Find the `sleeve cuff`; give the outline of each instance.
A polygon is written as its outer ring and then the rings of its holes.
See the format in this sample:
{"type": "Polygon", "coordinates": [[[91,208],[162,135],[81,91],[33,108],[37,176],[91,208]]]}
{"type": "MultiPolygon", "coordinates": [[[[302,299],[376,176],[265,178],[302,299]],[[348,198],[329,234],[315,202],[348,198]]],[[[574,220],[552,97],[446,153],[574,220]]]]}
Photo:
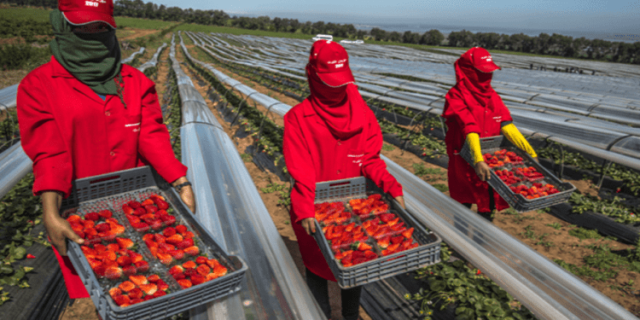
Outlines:
{"type": "Polygon", "coordinates": [[[188,168],[177,160],[176,159],[174,164],[161,168],[154,168],[162,178],[166,180],[167,182],[171,183],[180,178],[186,175],[188,168]]]}

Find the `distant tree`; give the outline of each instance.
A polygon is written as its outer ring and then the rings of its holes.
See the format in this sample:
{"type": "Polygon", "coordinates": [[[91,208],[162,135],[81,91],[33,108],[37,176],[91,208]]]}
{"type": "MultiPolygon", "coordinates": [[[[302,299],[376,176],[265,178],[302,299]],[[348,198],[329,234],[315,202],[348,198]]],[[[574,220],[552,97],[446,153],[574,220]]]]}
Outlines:
{"type": "Polygon", "coordinates": [[[440,45],[444,39],[444,35],[439,31],[434,29],[425,32],[420,38],[419,44],[434,45],[440,45]]]}
{"type": "Polygon", "coordinates": [[[402,38],[402,35],[400,33],[393,31],[395,32],[391,32],[388,36],[388,41],[395,42],[401,42],[402,38]]]}

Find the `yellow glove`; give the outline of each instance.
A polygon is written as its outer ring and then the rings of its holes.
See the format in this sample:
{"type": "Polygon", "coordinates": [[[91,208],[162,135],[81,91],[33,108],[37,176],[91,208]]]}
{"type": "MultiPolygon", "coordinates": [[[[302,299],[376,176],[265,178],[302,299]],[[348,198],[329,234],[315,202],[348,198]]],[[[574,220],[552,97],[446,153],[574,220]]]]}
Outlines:
{"type": "Polygon", "coordinates": [[[466,138],[466,140],[471,150],[472,155],[474,159],[474,164],[484,161],[481,148],[479,135],[476,133],[469,133],[466,138]]]}
{"type": "Polygon", "coordinates": [[[517,147],[522,150],[528,153],[532,157],[536,159],[537,155],[535,151],[514,124],[511,123],[502,127],[501,131],[505,137],[517,147]]]}

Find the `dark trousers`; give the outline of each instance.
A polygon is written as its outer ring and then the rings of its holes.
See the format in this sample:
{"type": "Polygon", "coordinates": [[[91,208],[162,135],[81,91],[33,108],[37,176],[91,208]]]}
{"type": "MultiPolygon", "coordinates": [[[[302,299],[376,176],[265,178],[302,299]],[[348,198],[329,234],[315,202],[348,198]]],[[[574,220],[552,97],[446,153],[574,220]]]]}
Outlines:
{"type": "MultiPolygon", "coordinates": [[[[309,288],[327,318],[330,318],[331,314],[328,291],[328,285],[327,280],[306,269],[306,281],[309,288]]],[[[359,311],[361,291],[362,287],[358,286],[350,289],[341,289],[342,317],[343,315],[344,320],[357,320],[359,316],[359,311]]]]}
{"type": "MultiPolygon", "coordinates": [[[[491,211],[495,210],[495,201],[493,188],[489,185],[490,212],[478,212],[478,214],[482,216],[484,218],[490,221],[492,221],[491,217],[492,213],[491,211]]],[[[461,203],[465,206],[470,209],[472,205],[471,203],[461,203]]]]}

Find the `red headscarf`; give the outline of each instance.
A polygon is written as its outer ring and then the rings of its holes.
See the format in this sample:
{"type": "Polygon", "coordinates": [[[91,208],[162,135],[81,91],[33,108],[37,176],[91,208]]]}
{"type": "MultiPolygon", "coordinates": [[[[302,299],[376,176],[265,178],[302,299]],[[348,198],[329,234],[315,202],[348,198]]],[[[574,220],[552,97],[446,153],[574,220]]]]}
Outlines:
{"type": "Polygon", "coordinates": [[[362,131],[364,125],[363,118],[358,116],[363,112],[363,107],[367,107],[363,99],[360,95],[355,85],[351,83],[337,87],[331,87],[322,81],[312,66],[307,65],[306,71],[310,90],[310,95],[308,99],[316,113],[323,121],[334,136],[340,139],[346,140],[362,131]]]}
{"type": "Polygon", "coordinates": [[[473,97],[481,106],[486,106],[489,99],[495,92],[491,86],[491,82],[493,73],[486,73],[479,70],[473,65],[472,56],[476,48],[472,48],[463,54],[454,64],[457,82],[454,88],[460,91],[461,94],[467,99],[473,97]]]}

